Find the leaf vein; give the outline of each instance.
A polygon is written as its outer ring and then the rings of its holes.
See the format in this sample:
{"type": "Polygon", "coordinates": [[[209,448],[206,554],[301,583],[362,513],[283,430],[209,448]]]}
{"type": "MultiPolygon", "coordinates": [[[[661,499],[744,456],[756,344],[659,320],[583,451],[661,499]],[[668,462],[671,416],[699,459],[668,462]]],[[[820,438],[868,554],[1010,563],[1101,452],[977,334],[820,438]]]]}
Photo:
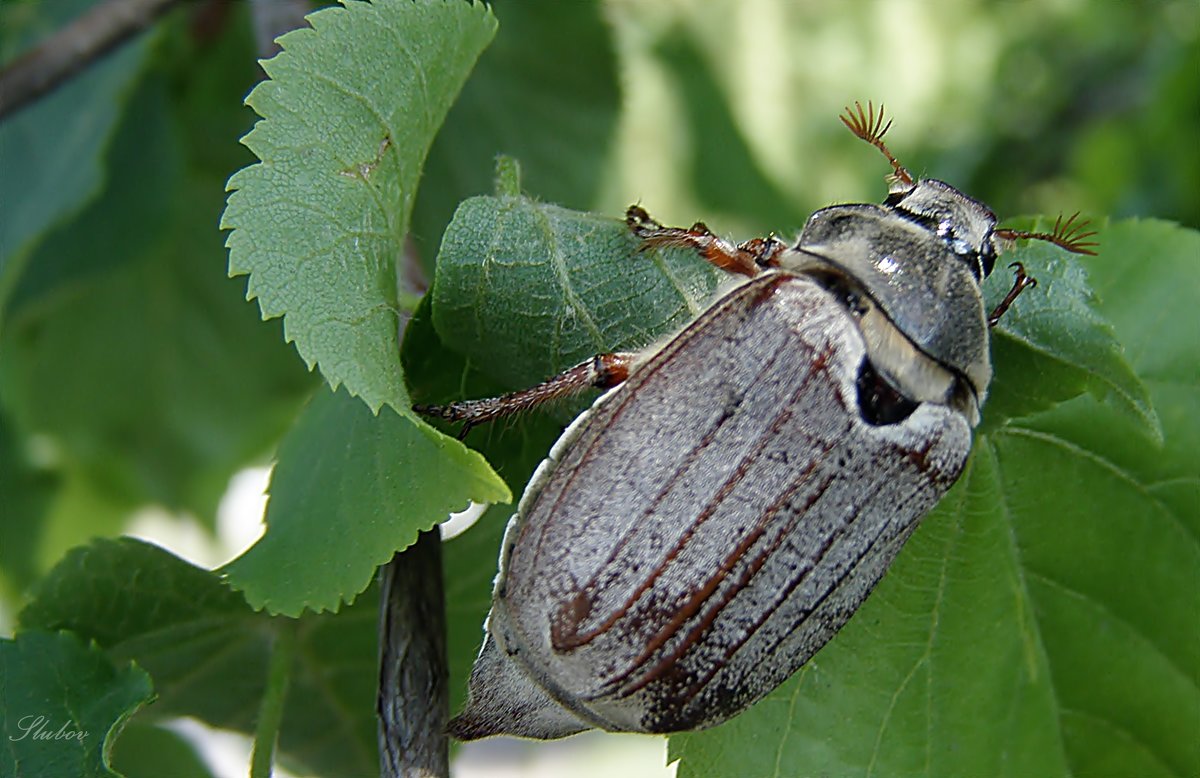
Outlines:
{"type": "Polygon", "coordinates": [[[1149,486],[1139,481],[1130,473],[1120,467],[1115,463],[1071,441],[1050,433],[1017,426],[1008,426],[996,431],[993,435],[1010,435],[1016,437],[1024,437],[1049,444],[1088,460],[1116,476],[1159,508],[1165,515],[1169,516],[1174,526],[1200,551],[1200,540],[1162,499],[1154,495],[1149,486]]]}
{"type": "Polygon", "coordinates": [[[1136,636],[1164,660],[1167,665],[1200,694],[1200,679],[1190,674],[1154,640],[1137,626],[1105,605],[1100,601],[1054,577],[1048,573],[1026,568],[1028,574],[1041,582],[1075,599],[1088,604],[1106,617],[1126,628],[1130,633],[1136,636]]]}
{"type": "Polygon", "coordinates": [[[1116,722],[1110,718],[1076,708],[1066,708],[1063,712],[1079,718],[1083,718],[1104,726],[1114,734],[1126,739],[1130,745],[1135,747],[1145,756],[1160,766],[1164,772],[1182,775],[1174,770],[1161,759],[1156,752],[1145,743],[1128,728],[1116,722]]]}

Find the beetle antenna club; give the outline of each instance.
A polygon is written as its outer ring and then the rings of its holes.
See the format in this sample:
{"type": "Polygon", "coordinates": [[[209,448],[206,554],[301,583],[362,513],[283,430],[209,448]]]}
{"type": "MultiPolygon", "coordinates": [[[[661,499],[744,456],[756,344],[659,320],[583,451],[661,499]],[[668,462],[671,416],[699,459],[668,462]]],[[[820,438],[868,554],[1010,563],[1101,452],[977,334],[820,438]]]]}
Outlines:
{"type": "Polygon", "coordinates": [[[891,120],[885,120],[884,107],[882,103],[877,115],[872,101],[869,101],[866,111],[857,100],[853,109],[846,105],[844,114],[839,116],[840,120],[858,137],[879,149],[891,164],[895,180],[906,188],[913,187],[915,180],[909,171],[901,165],[882,140],[891,125],[891,120]]]}
{"type": "Polygon", "coordinates": [[[1015,276],[1014,285],[1004,298],[993,310],[988,318],[989,327],[994,327],[1024,289],[1037,286],[1037,280],[1027,274],[1023,264],[1019,262],[1013,262],[1008,266],[1015,269],[1015,276]]]}
{"type": "Polygon", "coordinates": [[[1099,244],[1088,239],[1098,234],[1095,230],[1087,231],[1090,220],[1076,221],[1080,215],[1077,211],[1064,222],[1061,213],[1056,220],[1053,231],[1049,233],[1006,229],[995,230],[995,236],[1005,240],[1028,239],[1042,240],[1053,243],[1073,253],[1094,256],[1098,253],[1094,250],[1099,244]]]}

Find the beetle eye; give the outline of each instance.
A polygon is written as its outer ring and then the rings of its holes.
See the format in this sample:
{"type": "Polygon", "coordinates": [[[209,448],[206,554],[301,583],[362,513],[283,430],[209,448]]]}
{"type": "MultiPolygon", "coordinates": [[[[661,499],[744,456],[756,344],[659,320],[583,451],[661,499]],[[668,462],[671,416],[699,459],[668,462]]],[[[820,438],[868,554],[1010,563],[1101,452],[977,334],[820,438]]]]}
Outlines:
{"type": "Polygon", "coordinates": [[[993,235],[990,231],[982,242],[978,256],[979,263],[982,274],[981,279],[990,275],[994,267],[997,253],[993,235]]]}

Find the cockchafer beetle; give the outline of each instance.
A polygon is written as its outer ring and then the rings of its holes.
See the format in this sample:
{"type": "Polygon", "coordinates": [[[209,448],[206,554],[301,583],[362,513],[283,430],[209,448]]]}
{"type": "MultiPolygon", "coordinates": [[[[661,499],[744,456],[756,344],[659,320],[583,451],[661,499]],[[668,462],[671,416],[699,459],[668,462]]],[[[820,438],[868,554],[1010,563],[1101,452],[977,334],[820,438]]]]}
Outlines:
{"type": "Polygon", "coordinates": [[[893,168],[885,204],[837,205],[813,213],[793,246],[769,237],[732,246],[698,223],[687,229],[663,227],[634,205],[626,222],[646,247],[687,246],[721,269],[746,277],[674,337],[648,352],[601,354],[532,389],[497,398],[418,409],[468,426],[597,387],[610,390],[567,429],[532,478],[506,533],[484,644],[471,675],[468,706],[448,727],[460,740],[503,734],[552,739],[588,729],[660,733],[706,728],[736,715],[784,681],[830,640],[866,598],[922,518],[956,481],[965,464],[990,380],[989,329],[1032,281],[1018,264],[1013,289],[988,317],[979,288],[1004,243],[1021,238],[1047,240],[1075,253],[1094,254],[1083,224],[1060,220],[1051,234],[999,229],[991,209],[941,181],[915,179],[884,145],[885,113],[856,104],[840,118],[855,135],[880,149],[893,168]]]}

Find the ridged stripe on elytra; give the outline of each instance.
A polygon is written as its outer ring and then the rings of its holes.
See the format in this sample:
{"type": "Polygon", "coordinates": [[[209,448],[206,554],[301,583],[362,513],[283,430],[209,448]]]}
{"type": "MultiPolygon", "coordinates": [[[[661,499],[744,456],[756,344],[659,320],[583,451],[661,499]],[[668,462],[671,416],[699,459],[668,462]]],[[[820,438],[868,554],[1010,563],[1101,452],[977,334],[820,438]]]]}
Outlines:
{"type": "MultiPolygon", "coordinates": [[[[684,607],[650,640],[647,646],[626,671],[611,679],[606,688],[612,688],[631,675],[662,646],[669,641],[688,620],[695,615],[735,568],[739,560],[763,537],[785,503],[791,499],[817,468],[816,458],[792,480],[790,485],[770,507],[759,516],[753,528],[722,561],[715,574],[691,592],[684,607]]],[[[771,552],[780,545],[799,519],[799,513],[793,513],[793,520],[777,533],[766,550],[753,558],[740,579],[719,598],[684,640],[640,679],[622,689],[621,696],[627,696],[655,680],[663,668],[683,654],[711,624],[720,612],[752,578],[771,552]]],[[[684,534],[653,574],[656,579],[676,557],[694,533],[695,526],[713,517],[752,466],[756,464],[791,414],[789,402],[769,426],[769,434],[763,435],[753,455],[745,457],[700,514],[692,528],[684,534]]],[[[808,498],[808,507],[815,503],[833,480],[832,474],[808,498]]],[[[807,388],[807,380],[794,392],[793,403],[807,388]]],[[[819,358],[813,364],[814,372],[823,370],[823,360],[819,358]]],[[[829,447],[820,452],[828,453],[829,447]]]]}
{"type": "MultiPolygon", "coordinates": [[[[610,424],[620,418],[629,404],[634,400],[636,387],[667,367],[672,360],[685,358],[687,352],[686,345],[702,335],[704,322],[723,318],[727,309],[743,306],[741,298],[731,296],[707,309],[697,320],[679,334],[669,343],[670,355],[668,359],[658,362],[656,366],[644,366],[620,388],[618,396],[613,398],[616,404],[611,408],[610,424]]],[[[574,462],[573,471],[562,485],[548,511],[549,517],[540,535],[542,539],[551,536],[556,517],[562,517],[560,497],[572,491],[576,479],[592,457],[598,440],[594,438],[574,462]]],[[[759,287],[753,303],[736,316],[735,321],[742,322],[746,320],[753,309],[773,293],[776,286],[793,278],[789,275],[771,273],[760,276],[744,285],[748,289],[759,287]]],[[[533,563],[540,563],[541,538],[534,552],[533,563]]],[[[520,543],[528,525],[521,527],[521,533],[516,542],[520,543]]],[[[624,538],[621,543],[627,543],[629,538],[624,538]]]]}
{"type": "MultiPolygon", "coordinates": [[[[584,645],[615,624],[653,584],[691,538],[698,526],[712,517],[728,495],[745,475],[752,462],[756,460],[767,442],[765,437],[755,456],[743,459],[691,525],[678,540],[673,548],[663,559],[660,565],[651,572],[641,586],[632,593],[621,608],[615,610],[606,621],[580,635],[577,630],[578,621],[587,614],[580,614],[578,604],[573,600],[564,604],[558,612],[562,620],[552,621],[551,632],[552,644],[556,650],[570,650],[584,645]]],[[[711,444],[723,425],[733,416],[731,412],[721,416],[688,453],[683,464],[673,473],[665,485],[643,511],[643,517],[649,517],[658,512],[663,502],[702,452],[711,444]]],[[[624,535],[600,570],[609,569],[626,545],[637,536],[632,532],[624,535]]],[[[577,596],[589,597],[588,592],[599,590],[602,582],[594,576],[577,596]]],[[[766,373],[778,355],[761,371],[766,373]]],[[[778,418],[786,418],[786,411],[781,411],[778,418]]],[[[795,394],[804,391],[802,386],[795,394]]]]}
{"type": "MultiPolygon", "coordinates": [[[[559,647],[566,648],[582,645],[589,639],[600,633],[622,616],[626,614],[628,608],[649,586],[658,575],[653,573],[650,581],[646,582],[635,591],[633,596],[626,599],[623,607],[616,608],[613,616],[608,619],[598,627],[589,631],[584,635],[577,635],[575,640],[569,640],[571,631],[562,620],[558,622],[559,629],[556,630],[559,647]]],[[[763,301],[769,298],[774,292],[775,288],[783,284],[796,281],[795,277],[784,274],[764,279],[761,289],[755,291],[751,296],[750,303],[745,300],[735,301],[743,307],[748,316],[763,301]]],[[[560,613],[567,621],[576,620],[584,616],[588,603],[580,603],[581,598],[577,597],[573,602],[569,601],[560,613]]],[[[604,564],[600,566],[601,571],[609,567],[624,546],[636,535],[636,531],[627,535],[623,535],[617,545],[619,546],[615,553],[610,553],[604,564]]],[[[729,485],[735,483],[745,475],[746,468],[752,464],[758,455],[754,454],[744,458],[741,465],[728,481],[729,485]]],[[[715,506],[720,503],[723,495],[728,493],[729,488],[725,487],[717,494],[709,507],[702,511],[701,520],[695,523],[701,523],[703,518],[712,514],[715,506]]],[[[676,543],[676,549],[669,553],[660,566],[659,571],[672,562],[679,548],[685,545],[690,536],[690,532],[676,543]]],[[[791,397],[781,398],[787,400],[778,404],[777,408],[786,409],[792,406],[806,386],[802,385],[792,393],[791,397]]],[[[661,499],[666,496],[669,489],[660,489],[656,505],[644,511],[645,514],[652,513],[661,499]]],[[[582,469],[586,463],[590,452],[581,456],[575,467],[582,469]]],[[[549,510],[550,514],[563,513],[560,506],[557,502],[549,510]]],[[[762,366],[762,371],[768,371],[778,354],[774,354],[772,359],[762,366]]],[[[583,595],[598,581],[594,578],[584,588],[583,595]]],[[[821,359],[816,359],[816,364],[809,367],[820,369],[821,365],[821,359]]],[[[788,411],[780,410],[780,419],[785,418],[788,411]]],[[[686,466],[675,471],[676,475],[687,470],[686,466]]],[[[614,417],[620,415],[622,409],[618,409],[613,412],[614,417]]],[[[691,331],[698,332],[703,328],[698,325],[691,331]]],[[[705,435],[705,440],[709,440],[712,435],[711,431],[705,435]]],[[[689,454],[689,461],[694,458],[695,450],[689,454]]],[[[666,362],[658,367],[666,370],[666,362]]],[[[739,328],[742,323],[738,322],[736,329],[745,332],[739,328]]],[[[591,445],[596,445],[594,440],[591,445]]]]}
{"type": "MultiPolygon", "coordinates": [[[[672,562],[679,549],[686,545],[696,527],[712,516],[722,500],[743,476],[756,457],[748,454],[713,497],[709,505],[700,510],[700,514],[659,565],[626,599],[623,605],[613,608],[610,616],[599,624],[585,631],[579,631],[578,626],[587,616],[591,608],[591,593],[612,582],[599,579],[600,574],[614,575],[615,562],[625,548],[639,539],[637,529],[642,523],[635,523],[635,529],[621,536],[594,576],[585,583],[578,585],[578,591],[558,608],[551,625],[551,644],[555,649],[566,651],[581,647],[613,625],[653,584],[663,569],[672,562]]],[[[647,519],[659,512],[662,503],[676,486],[679,478],[687,474],[699,455],[707,449],[733,412],[727,411],[719,416],[701,438],[685,455],[683,460],[666,479],[664,484],[640,512],[647,519]]],[[[782,275],[763,279],[738,318],[738,331],[743,320],[774,293],[775,288],[792,279],[782,275]]],[[[640,375],[641,383],[653,379],[656,373],[673,368],[673,358],[685,352],[681,345],[673,342],[671,355],[640,375]]],[[[782,355],[777,352],[765,363],[759,366],[758,375],[767,374],[782,355]]],[[[599,443],[594,439],[576,466],[581,471],[589,458],[590,449],[599,443]]],[[[789,407],[804,387],[800,387],[788,400],[777,406],[782,409],[789,407]]],[[[619,407],[613,411],[611,423],[623,414],[625,408],[619,407]]],[[[550,510],[551,515],[562,512],[560,503],[555,502],[550,510]]],[[[757,375],[744,383],[748,391],[757,375]]],[[[740,405],[742,398],[738,397],[733,405],[740,405]]]]}
{"type": "MultiPolygon", "coordinates": [[[[859,580],[864,561],[873,555],[888,560],[916,526],[914,522],[899,528],[889,524],[881,524],[875,534],[861,542],[859,551],[841,573],[830,580],[829,585],[805,608],[797,613],[792,623],[781,630],[775,640],[763,647],[761,654],[772,654],[827,603],[829,597],[840,591],[847,580],[855,580],[870,590],[883,574],[884,566],[869,567],[870,579],[859,580]]],[[[804,575],[796,577],[767,610],[731,645],[727,647],[719,662],[710,662],[707,670],[692,684],[680,690],[677,695],[683,701],[696,699],[703,689],[719,673],[726,669],[728,663],[747,642],[758,635],[760,630],[816,568],[815,564],[804,571],[804,575]]],[[[839,536],[844,535],[853,523],[852,521],[843,525],[830,536],[815,559],[821,561],[839,536]]],[[[899,499],[899,505],[905,505],[921,491],[914,489],[899,499]]],[[[863,504],[854,515],[854,519],[871,511],[874,506],[869,502],[863,504]]],[[[929,477],[929,483],[936,486],[943,480],[937,477],[929,477]]]]}

